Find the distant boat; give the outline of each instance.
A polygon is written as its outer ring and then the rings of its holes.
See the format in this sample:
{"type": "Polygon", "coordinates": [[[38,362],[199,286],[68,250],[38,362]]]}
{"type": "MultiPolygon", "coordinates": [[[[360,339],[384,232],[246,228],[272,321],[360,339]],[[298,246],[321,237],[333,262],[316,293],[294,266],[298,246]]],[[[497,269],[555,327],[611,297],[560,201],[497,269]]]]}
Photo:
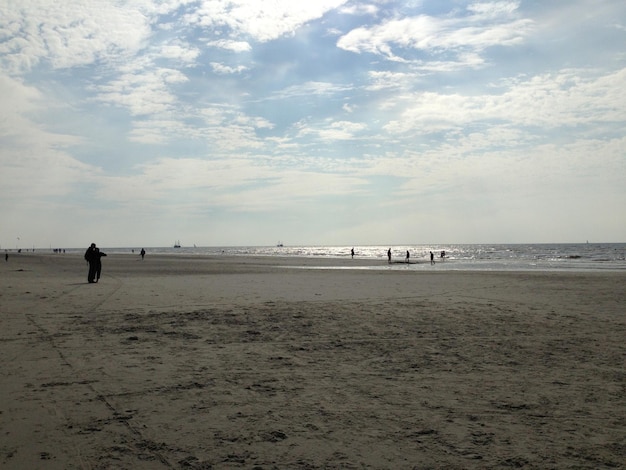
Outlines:
{"type": "Polygon", "coordinates": [[[174,248],[181,248],[181,246],[180,241],[176,241],[174,245],[174,248]]]}
{"type": "Polygon", "coordinates": [[[278,247],[282,247],[284,246],[282,242],[279,241],[276,246],[278,247]]]}

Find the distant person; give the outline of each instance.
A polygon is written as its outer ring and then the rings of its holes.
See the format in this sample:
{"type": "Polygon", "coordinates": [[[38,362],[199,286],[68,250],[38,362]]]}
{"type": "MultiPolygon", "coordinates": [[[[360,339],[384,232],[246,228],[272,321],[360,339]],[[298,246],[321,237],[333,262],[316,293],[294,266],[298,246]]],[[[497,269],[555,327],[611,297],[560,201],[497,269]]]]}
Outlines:
{"type": "Polygon", "coordinates": [[[430,252],[430,259],[431,265],[434,265],[435,263],[434,258],[434,254],[431,250],[430,252]]]}
{"type": "Polygon", "coordinates": [[[389,248],[387,252],[388,262],[391,263],[391,249],[389,248]]]}
{"type": "Polygon", "coordinates": [[[97,283],[99,280],[101,273],[102,265],[101,261],[101,257],[106,256],[107,256],[106,253],[100,251],[99,248],[95,248],[94,256],[95,260],[95,282],[97,283]]]}
{"type": "Polygon", "coordinates": [[[408,249],[406,252],[406,262],[408,265],[410,257],[410,253],[408,249]]]}
{"type": "Polygon", "coordinates": [[[8,262],[8,256],[9,258],[8,252],[5,252],[5,262],[8,262]]]}
{"type": "Polygon", "coordinates": [[[355,252],[354,253],[354,248],[352,248],[351,251],[351,257],[353,260],[354,256],[355,252]]]}
{"type": "Polygon", "coordinates": [[[145,249],[142,248],[140,254],[143,261],[144,258],[146,253],[145,249]]]}
{"type": "Polygon", "coordinates": [[[440,256],[442,261],[444,261],[446,256],[446,254],[445,250],[442,250],[440,256]]]}

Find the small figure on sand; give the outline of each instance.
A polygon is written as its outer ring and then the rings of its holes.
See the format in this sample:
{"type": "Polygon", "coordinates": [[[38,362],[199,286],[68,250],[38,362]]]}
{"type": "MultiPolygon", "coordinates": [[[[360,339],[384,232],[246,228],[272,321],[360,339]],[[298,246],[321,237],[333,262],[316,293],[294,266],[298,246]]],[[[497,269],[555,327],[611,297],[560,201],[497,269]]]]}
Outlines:
{"type": "Polygon", "coordinates": [[[391,248],[389,248],[387,252],[388,262],[391,263],[391,248]]]}
{"type": "Polygon", "coordinates": [[[8,252],[5,251],[5,262],[8,262],[8,258],[9,258],[8,252]]]}
{"type": "Polygon", "coordinates": [[[353,260],[354,256],[355,252],[354,253],[354,248],[352,248],[351,251],[351,257],[353,260]]]}
{"type": "Polygon", "coordinates": [[[446,256],[446,254],[445,250],[442,250],[440,256],[441,260],[444,261],[446,256]]]}
{"type": "Polygon", "coordinates": [[[142,260],[144,259],[146,252],[144,248],[142,248],[140,253],[142,260]]]}
{"type": "Polygon", "coordinates": [[[430,261],[431,265],[434,265],[435,263],[434,258],[434,254],[431,250],[430,252],[430,261]]]}
{"type": "Polygon", "coordinates": [[[406,253],[406,263],[409,264],[410,254],[409,250],[407,250],[406,253]]]}

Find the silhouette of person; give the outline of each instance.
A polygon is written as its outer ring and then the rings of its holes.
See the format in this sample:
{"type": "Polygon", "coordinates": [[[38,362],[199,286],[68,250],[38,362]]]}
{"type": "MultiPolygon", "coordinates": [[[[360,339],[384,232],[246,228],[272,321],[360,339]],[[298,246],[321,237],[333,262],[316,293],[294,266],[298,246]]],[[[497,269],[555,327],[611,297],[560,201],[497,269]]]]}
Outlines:
{"type": "Polygon", "coordinates": [[[406,262],[408,265],[410,256],[409,250],[407,250],[406,255],[406,262]]]}
{"type": "Polygon", "coordinates": [[[430,259],[431,265],[434,265],[435,263],[434,259],[434,255],[432,251],[430,251],[430,259]]]}
{"type": "Polygon", "coordinates": [[[387,252],[388,262],[391,263],[391,249],[389,248],[387,252]]]}
{"type": "Polygon", "coordinates": [[[106,256],[107,256],[106,253],[102,252],[97,247],[93,250],[95,250],[94,254],[95,262],[95,282],[98,282],[99,279],[101,274],[102,265],[101,261],[101,257],[106,256]]]}
{"type": "Polygon", "coordinates": [[[96,246],[93,242],[87,249],[84,255],[84,259],[88,262],[89,266],[88,277],[88,283],[94,283],[95,274],[96,268],[96,258],[95,253],[96,246]]]}
{"type": "Polygon", "coordinates": [[[355,255],[354,248],[352,248],[351,251],[351,256],[353,260],[354,257],[354,253],[355,255]]]}
{"type": "Polygon", "coordinates": [[[143,260],[146,252],[144,248],[142,248],[140,253],[141,255],[142,260],[143,260]]]}
{"type": "Polygon", "coordinates": [[[8,252],[5,252],[5,262],[8,262],[8,258],[9,258],[8,252]]]}
{"type": "Polygon", "coordinates": [[[442,249],[440,256],[443,262],[445,260],[446,252],[443,250],[442,249]]]}

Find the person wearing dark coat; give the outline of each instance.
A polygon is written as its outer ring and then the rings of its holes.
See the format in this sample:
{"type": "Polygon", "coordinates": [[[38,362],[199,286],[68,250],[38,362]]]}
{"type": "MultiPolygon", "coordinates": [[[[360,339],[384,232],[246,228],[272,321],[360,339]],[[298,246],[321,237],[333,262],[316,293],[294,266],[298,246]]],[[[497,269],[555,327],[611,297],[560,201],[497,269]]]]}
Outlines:
{"type": "Polygon", "coordinates": [[[92,243],[85,253],[84,258],[89,264],[88,279],[88,283],[94,283],[98,281],[100,277],[102,266],[101,261],[101,257],[108,256],[97,248],[95,243],[92,243]]]}
{"type": "Polygon", "coordinates": [[[95,243],[92,243],[86,251],[84,255],[84,259],[88,262],[89,266],[88,277],[88,283],[95,283],[96,261],[96,257],[95,253],[96,247],[95,243]]]}
{"type": "Polygon", "coordinates": [[[95,248],[94,259],[95,257],[95,282],[97,283],[99,280],[101,273],[102,266],[101,259],[103,256],[107,256],[106,253],[100,251],[99,248],[95,248]]]}

